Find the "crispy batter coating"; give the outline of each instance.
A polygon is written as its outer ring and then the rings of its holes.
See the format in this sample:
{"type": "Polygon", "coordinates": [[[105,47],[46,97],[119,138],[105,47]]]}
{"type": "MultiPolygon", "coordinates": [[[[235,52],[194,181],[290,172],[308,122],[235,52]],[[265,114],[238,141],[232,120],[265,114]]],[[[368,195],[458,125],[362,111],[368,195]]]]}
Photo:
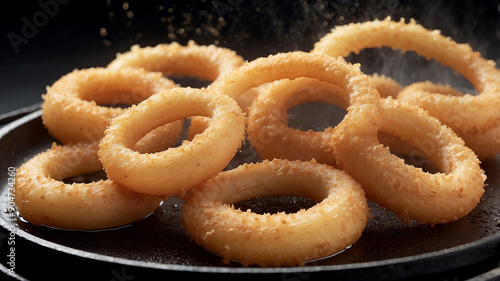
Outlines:
{"type": "MultiPolygon", "coordinates": [[[[131,105],[144,100],[154,94],[176,87],[175,83],[168,79],[162,77],[161,73],[152,73],[141,69],[125,68],[114,70],[103,68],[90,68],[88,69],[76,70],[63,76],[51,86],[47,88],[47,93],[43,96],[44,102],[42,106],[42,119],[49,133],[64,144],[69,144],[83,141],[92,143],[100,140],[104,136],[104,131],[114,117],[121,115],[127,110],[119,107],[110,107],[102,105],[131,105]]],[[[182,119],[155,130],[136,146],[136,150],[148,152],[169,147],[175,144],[180,135],[183,124],[182,119]]]]}
{"type": "Polygon", "coordinates": [[[343,250],[357,241],[366,225],[369,212],[365,195],[360,185],[344,172],[312,161],[306,162],[275,159],[255,164],[245,164],[232,170],[223,172],[192,190],[183,207],[183,223],[193,240],[208,249],[222,256],[225,262],[236,260],[245,265],[274,266],[287,266],[300,265],[306,261],[331,255],[343,250]],[[250,211],[243,211],[234,208],[233,204],[245,199],[263,196],[281,196],[290,195],[308,197],[318,202],[315,206],[289,214],[282,212],[274,214],[257,214],[250,211]]]}
{"type": "Polygon", "coordinates": [[[128,111],[112,121],[99,145],[99,157],[109,177],[128,188],[136,192],[162,196],[170,196],[182,194],[197,184],[210,178],[223,170],[239,149],[245,133],[244,115],[234,100],[225,95],[204,89],[182,88],[175,88],[168,91],[154,95],[136,106],[131,107],[128,111]],[[155,153],[140,153],[132,149],[133,145],[149,131],[154,128],[190,116],[204,116],[212,119],[204,133],[199,134],[191,141],[185,141],[179,146],[155,153]]]}
{"type": "Polygon", "coordinates": [[[20,215],[34,225],[45,225],[53,227],[68,229],[83,229],[90,230],[117,227],[131,223],[144,217],[155,210],[161,201],[159,197],[135,193],[109,179],[90,183],[81,183],[65,184],[62,180],[72,176],[99,171],[103,168],[97,157],[97,143],[79,143],[74,145],[59,146],[55,144],[50,149],[37,155],[22,165],[16,172],[15,187],[15,202],[20,215]]]}

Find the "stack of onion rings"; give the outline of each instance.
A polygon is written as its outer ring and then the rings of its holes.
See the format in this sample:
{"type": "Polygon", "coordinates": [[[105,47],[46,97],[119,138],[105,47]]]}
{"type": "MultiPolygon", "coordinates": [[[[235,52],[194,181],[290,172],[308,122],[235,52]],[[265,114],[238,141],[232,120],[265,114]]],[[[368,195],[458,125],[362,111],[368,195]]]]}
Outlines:
{"type": "Polygon", "coordinates": [[[235,101],[225,95],[204,89],[182,88],[175,88],[168,91],[154,95],[113,120],[100,143],[99,157],[108,176],[117,182],[136,192],[162,196],[181,195],[195,185],[212,177],[223,170],[238,150],[244,137],[245,126],[243,113],[235,101]],[[142,154],[133,150],[132,146],[150,130],[170,122],[191,116],[205,116],[211,119],[208,128],[189,142],[184,142],[179,146],[155,153],[142,154]]]}
{"type": "Polygon", "coordinates": [[[367,222],[368,210],[366,198],[360,185],[345,173],[328,166],[312,162],[291,161],[276,159],[256,164],[242,165],[232,170],[223,172],[195,188],[189,195],[183,207],[183,222],[189,235],[198,243],[210,250],[221,255],[226,263],[232,259],[240,261],[244,265],[255,264],[261,266],[286,266],[299,265],[308,260],[328,256],[343,250],[354,243],[360,236],[367,222]],[[294,213],[260,214],[234,209],[233,204],[245,199],[263,196],[281,196],[291,195],[311,198],[318,202],[315,206],[294,213]]]}
{"type": "MultiPolygon", "coordinates": [[[[16,176],[16,203],[22,216],[34,224],[75,229],[94,229],[114,227],[133,222],[153,211],[160,202],[159,196],[180,196],[186,199],[182,221],[193,240],[223,257],[224,263],[234,259],[245,265],[274,266],[300,265],[309,260],[331,255],[348,247],[360,237],[368,217],[367,198],[392,211],[404,222],[414,219],[432,225],[456,220],[468,214],[478,203],[483,194],[485,177],[476,155],[457,134],[481,157],[490,157],[500,150],[494,147],[500,133],[500,114],[490,106],[500,104],[499,71],[466,44],[458,44],[436,32],[427,31],[412,20],[409,24],[387,20],[338,27],[318,42],[311,53],[299,52],[282,53],[244,63],[243,59],[231,50],[214,46],[198,46],[192,41],[185,47],[175,43],[142,48],[135,46],[128,52],[120,55],[106,67],[75,71],[65,76],[48,88],[43,107],[43,120],[50,133],[65,145],[57,146],[31,159],[20,168],[16,176]],[[385,45],[405,51],[412,50],[428,58],[434,58],[463,74],[480,93],[477,97],[464,94],[450,87],[428,83],[419,83],[403,88],[391,78],[376,75],[368,76],[343,59],[348,53],[385,45]],[[287,127],[287,109],[308,101],[324,101],[345,108],[348,112],[340,123],[321,132],[302,132],[287,127]],[[316,206],[290,214],[259,215],[234,209],[231,205],[246,198],[291,195],[309,197],[319,202],[316,206]],[[426,173],[392,154],[382,139],[393,142],[396,138],[407,142],[441,170],[437,174],[426,173]],[[245,135],[245,113],[249,113],[247,132],[250,141],[261,156],[270,159],[258,164],[246,164],[222,173],[237,152],[245,135]],[[185,75],[213,81],[206,89],[179,88],[163,75],[185,75]],[[102,169],[109,175],[108,180],[84,184],[63,184],[61,178],[102,169]],[[177,147],[169,148],[179,137],[182,119],[192,117],[187,140],[177,147]],[[440,111],[445,103],[454,105],[452,112],[461,113],[454,119],[440,111]],[[127,109],[101,107],[96,104],[125,104],[136,104],[127,109]],[[473,121],[466,121],[477,109],[483,112],[473,121]],[[430,115],[435,115],[455,130],[456,134],[430,115]],[[418,107],[398,100],[409,101],[429,110],[430,114],[418,107]],[[421,38],[432,39],[434,43],[426,45],[421,38]],[[171,131],[166,126],[178,126],[171,131]]],[[[397,150],[407,152],[408,147],[398,146],[397,150]]]]}
{"type": "Polygon", "coordinates": [[[54,144],[51,149],[39,154],[22,165],[16,172],[15,202],[20,215],[34,225],[45,225],[53,227],[68,229],[83,229],[90,230],[116,227],[131,223],[144,217],[155,210],[159,205],[161,199],[155,196],[138,194],[129,190],[110,179],[98,182],[65,184],[62,180],[69,177],[102,170],[102,166],[97,157],[97,143],[79,143],[72,145],[58,146],[54,144]]]}
{"type": "Polygon", "coordinates": [[[469,95],[444,95],[427,91],[406,91],[398,96],[398,99],[415,104],[423,108],[443,123],[451,127],[458,135],[466,140],[467,145],[475,151],[480,159],[495,156],[500,150],[500,100],[500,72],[495,66],[495,62],[484,59],[478,52],[474,52],[468,44],[458,44],[451,39],[441,35],[439,31],[430,31],[419,25],[413,19],[408,24],[403,20],[395,22],[388,18],[382,21],[376,21],[352,24],[337,27],[315,44],[312,53],[346,57],[351,52],[357,53],[365,48],[386,46],[404,51],[414,51],[428,59],[434,58],[445,66],[449,66],[469,80],[479,93],[477,96],[469,95]],[[452,112],[444,109],[451,108],[452,112]]]}
{"type": "Polygon", "coordinates": [[[391,78],[383,75],[374,74],[370,76],[369,76],[372,82],[375,83],[377,90],[378,90],[381,97],[382,98],[392,97],[395,98],[399,95],[399,93],[403,88],[399,83],[395,81],[391,78]]]}
{"type": "MultiPolygon", "coordinates": [[[[130,51],[118,55],[107,67],[111,69],[120,69],[124,67],[129,67],[142,68],[149,71],[161,72],[166,76],[191,76],[210,81],[216,81],[220,79],[233,71],[244,63],[244,59],[232,50],[212,45],[207,46],[197,45],[194,41],[190,40],[187,46],[183,46],[175,42],[170,44],[159,44],[153,47],[146,47],[142,48],[137,45],[133,46],[130,51]]],[[[187,139],[191,140],[208,126],[209,119],[201,117],[191,117],[191,125],[189,128],[187,139]]],[[[243,98],[238,100],[239,106],[245,111],[257,94],[257,91],[251,91],[243,98]]]]}
{"type": "MultiPolygon", "coordinates": [[[[370,83],[366,77],[359,69],[359,65],[353,66],[349,64],[342,58],[333,58],[326,56],[320,56],[298,51],[294,52],[282,53],[264,58],[259,58],[253,61],[247,63],[223,78],[213,83],[210,88],[224,93],[236,100],[243,94],[255,87],[259,87],[267,83],[282,79],[293,79],[301,77],[308,77],[335,84],[346,89],[349,94],[350,110],[347,114],[343,122],[350,122],[349,118],[356,119],[366,131],[375,130],[376,124],[372,124],[372,120],[377,120],[380,113],[378,110],[378,101],[379,95],[374,86],[370,83]]],[[[191,123],[194,132],[203,131],[204,126],[203,122],[191,123]]]]}
{"type": "Polygon", "coordinates": [[[293,80],[280,80],[261,93],[251,110],[247,132],[256,150],[265,158],[271,159],[275,157],[306,160],[317,159],[327,162],[337,160],[339,165],[363,185],[369,199],[393,211],[405,222],[414,219],[430,224],[443,223],[456,220],[468,214],[477,204],[483,193],[485,176],[479,165],[477,157],[452,130],[445,126],[418,107],[398,102],[390,98],[381,100],[382,112],[380,131],[397,136],[413,145],[437,166],[443,174],[431,174],[406,164],[381,144],[373,146],[372,141],[348,135],[338,126],[351,126],[340,123],[335,129],[330,128],[320,132],[305,132],[286,127],[286,111],[288,106],[313,100],[326,102],[345,107],[346,94],[338,86],[312,79],[302,78],[293,80]],[[350,152],[357,147],[370,147],[362,155],[350,152]],[[330,148],[325,142],[331,142],[330,148]],[[326,158],[335,155],[335,159],[326,158]],[[393,198],[396,193],[398,199],[393,198]]]}

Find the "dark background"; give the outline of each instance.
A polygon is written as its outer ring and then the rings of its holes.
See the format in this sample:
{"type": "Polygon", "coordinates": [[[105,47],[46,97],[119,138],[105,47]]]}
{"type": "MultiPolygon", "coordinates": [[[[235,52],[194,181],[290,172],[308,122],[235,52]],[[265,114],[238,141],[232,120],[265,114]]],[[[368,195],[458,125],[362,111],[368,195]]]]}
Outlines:
{"type": "MultiPolygon", "coordinates": [[[[500,1],[330,1],[261,1],[224,0],[188,1],[135,1],[113,0],[89,1],[63,0],[43,0],[38,1],[8,1],[2,5],[0,32],[0,114],[41,101],[40,95],[45,92],[45,87],[51,84],[64,74],[76,69],[107,65],[115,56],[116,52],[126,52],[134,43],[144,46],[175,41],[185,45],[191,38],[199,44],[215,44],[233,49],[248,60],[279,52],[298,50],[310,51],[314,43],[336,25],[383,18],[387,16],[413,18],[426,27],[441,29],[442,33],[460,42],[467,42],[489,59],[500,61],[500,1]],[[36,28],[29,29],[27,22],[36,28]]],[[[393,63],[384,53],[384,59],[373,59],[364,63],[364,72],[378,71],[391,75],[401,75],[402,71],[422,73],[429,72],[418,70],[412,62],[403,67],[399,61],[393,63]],[[391,61],[391,67],[383,66],[391,61]]],[[[418,79],[436,78],[434,74],[413,78],[418,79]]]]}

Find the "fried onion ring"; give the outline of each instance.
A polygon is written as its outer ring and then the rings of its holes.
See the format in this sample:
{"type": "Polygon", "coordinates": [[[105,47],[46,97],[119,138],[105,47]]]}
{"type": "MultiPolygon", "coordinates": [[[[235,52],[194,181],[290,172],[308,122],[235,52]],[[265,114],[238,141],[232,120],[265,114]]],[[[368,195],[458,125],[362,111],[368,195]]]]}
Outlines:
{"type": "MultiPolygon", "coordinates": [[[[197,45],[194,41],[190,40],[187,46],[183,46],[175,42],[168,44],[159,44],[154,47],[146,47],[142,48],[137,45],[132,46],[131,50],[122,54],[118,54],[116,58],[107,67],[111,69],[119,69],[125,67],[132,67],[143,68],[150,71],[161,72],[166,76],[191,76],[210,81],[216,81],[220,79],[242,65],[244,61],[242,57],[232,50],[212,45],[207,46],[197,45]]],[[[201,133],[208,126],[209,120],[206,118],[193,116],[191,119],[191,126],[189,127],[187,139],[192,140],[196,134],[201,133]]],[[[244,112],[251,102],[253,96],[257,95],[257,91],[249,91],[248,95],[238,101],[244,112]]]]}
{"type": "Polygon", "coordinates": [[[120,69],[124,67],[130,67],[143,68],[149,71],[162,72],[165,76],[178,75],[192,76],[210,81],[214,81],[225,76],[244,63],[243,58],[231,50],[213,45],[205,46],[201,46],[190,40],[187,46],[183,46],[175,42],[170,44],[159,44],[154,47],[146,47],[142,48],[137,45],[132,46],[131,50],[122,54],[118,54],[116,58],[107,67],[111,69],[120,69]]]}
{"type": "MultiPolygon", "coordinates": [[[[97,104],[119,105],[124,104],[134,104],[146,99],[155,93],[176,87],[172,81],[162,77],[161,73],[148,72],[140,69],[126,68],[115,70],[103,68],[89,68],[91,69],[76,70],[62,77],[51,86],[47,88],[47,93],[43,96],[44,100],[42,107],[42,119],[49,133],[64,144],[76,143],[81,141],[92,142],[99,141],[103,136],[104,131],[114,117],[121,115],[126,109],[115,107],[101,106],[97,104]]],[[[144,152],[150,152],[150,150],[165,149],[175,143],[180,135],[183,124],[182,119],[162,127],[148,135],[148,139],[138,143],[136,150],[144,152]]]]}
{"type": "Polygon", "coordinates": [[[356,242],[366,225],[368,217],[368,208],[366,198],[360,185],[344,172],[315,162],[305,162],[276,159],[255,164],[245,164],[234,169],[223,172],[192,190],[184,204],[182,221],[193,240],[223,257],[224,262],[228,263],[232,259],[239,261],[244,265],[275,266],[286,266],[299,265],[308,260],[324,257],[341,251],[356,242]],[[234,208],[233,204],[245,199],[263,196],[282,196],[289,195],[308,197],[318,202],[315,206],[289,214],[282,212],[274,214],[257,214],[250,211],[242,211],[234,208]]]}
{"type": "Polygon", "coordinates": [[[252,105],[248,118],[247,135],[252,145],[261,158],[270,160],[277,158],[306,161],[314,159],[320,163],[336,166],[336,160],[330,143],[334,128],[329,127],[322,131],[309,130],[305,131],[288,127],[288,109],[303,103],[318,101],[325,102],[345,108],[349,105],[348,97],[344,91],[336,85],[310,78],[302,77],[293,80],[285,79],[274,82],[263,90],[252,105]]]}
{"type": "Polygon", "coordinates": [[[99,153],[100,159],[108,176],[117,182],[136,192],[162,196],[182,195],[185,191],[223,170],[238,150],[243,139],[245,131],[244,116],[237,104],[234,100],[220,93],[204,89],[182,88],[175,88],[168,91],[154,95],[136,106],[131,107],[127,112],[119,116],[112,121],[99,145],[99,153]],[[191,141],[185,141],[179,146],[155,153],[142,154],[130,148],[150,130],[167,123],[190,116],[205,116],[211,118],[208,128],[203,133],[199,134],[191,141]]]}
{"type": "MultiPolygon", "coordinates": [[[[359,65],[351,65],[342,58],[335,58],[297,51],[272,55],[266,58],[259,58],[246,64],[212,85],[211,88],[216,89],[236,99],[243,93],[254,87],[258,87],[264,84],[278,80],[305,77],[313,78],[337,85],[347,93],[346,99],[349,103],[346,116],[341,123],[350,124],[352,129],[356,128],[360,136],[365,136],[375,143],[377,142],[375,135],[378,129],[380,116],[379,95],[374,85],[359,69],[359,65]]],[[[360,152],[365,148],[360,148],[356,151],[360,152]]]]}
{"type": "Polygon", "coordinates": [[[102,166],[98,159],[97,152],[97,143],[80,143],[73,145],[58,146],[54,143],[50,149],[37,155],[22,165],[16,172],[15,187],[15,202],[20,215],[34,225],[45,225],[53,227],[68,229],[98,229],[118,227],[139,220],[155,210],[159,205],[161,199],[153,196],[138,194],[129,190],[110,179],[89,183],[81,183],[65,184],[62,180],[69,177],[102,170],[102,166]]]}
{"type": "Polygon", "coordinates": [[[403,20],[395,22],[388,18],[384,20],[351,24],[337,27],[315,44],[312,53],[346,57],[351,52],[357,53],[365,48],[386,46],[404,51],[414,51],[428,59],[433,58],[461,74],[470,81],[479,94],[458,96],[454,95],[444,95],[427,91],[406,92],[397,98],[417,105],[428,111],[430,115],[436,117],[444,124],[448,125],[461,137],[465,138],[468,146],[477,151],[480,158],[492,157],[500,151],[500,113],[498,109],[500,105],[500,72],[495,66],[495,62],[484,59],[479,52],[474,52],[468,44],[458,44],[451,39],[440,34],[438,30],[430,31],[419,25],[412,19],[408,24],[403,20]],[[485,152],[480,151],[486,144],[487,148],[485,152]]]}
{"type": "Polygon", "coordinates": [[[412,219],[431,224],[444,223],[456,220],[467,215],[479,202],[484,192],[484,184],[486,177],[479,164],[479,160],[473,151],[448,127],[440,123],[438,119],[430,116],[424,110],[413,105],[396,101],[390,98],[380,100],[383,110],[380,130],[399,137],[421,151],[441,172],[436,174],[427,173],[416,167],[405,164],[403,160],[391,153],[388,147],[380,144],[361,155],[351,153],[352,147],[372,145],[363,139],[344,133],[341,126],[336,126],[332,140],[332,144],[338,166],[346,170],[351,176],[362,184],[368,198],[396,213],[402,222],[407,222],[412,219]]]}

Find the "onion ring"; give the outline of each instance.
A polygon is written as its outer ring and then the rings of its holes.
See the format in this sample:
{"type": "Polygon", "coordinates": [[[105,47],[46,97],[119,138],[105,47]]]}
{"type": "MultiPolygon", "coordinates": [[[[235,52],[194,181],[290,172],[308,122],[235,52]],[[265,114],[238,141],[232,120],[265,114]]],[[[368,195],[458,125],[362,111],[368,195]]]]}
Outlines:
{"type": "Polygon", "coordinates": [[[458,72],[471,82],[479,94],[477,96],[469,95],[458,96],[454,95],[443,95],[426,91],[408,92],[398,95],[398,99],[418,105],[428,111],[430,115],[436,117],[444,124],[449,126],[461,137],[467,139],[466,144],[478,153],[479,158],[491,157],[500,152],[500,113],[498,109],[500,105],[500,72],[495,66],[495,62],[484,59],[478,52],[474,52],[468,44],[458,44],[451,39],[442,35],[436,30],[432,32],[417,24],[413,19],[407,25],[403,19],[397,23],[386,17],[386,20],[352,24],[337,27],[315,44],[312,53],[346,57],[351,52],[357,53],[364,48],[386,46],[404,51],[414,51],[428,59],[433,58],[458,72]],[[488,147],[486,152],[480,151],[484,145],[488,147]]]}
{"type": "MultiPolygon", "coordinates": [[[[155,93],[176,87],[175,83],[162,77],[160,73],[148,72],[140,69],[126,68],[115,70],[103,68],[89,68],[91,69],[76,70],[62,77],[51,86],[47,88],[47,93],[43,96],[44,100],[42,107],[42,119],[49,133],[64,144],[76,143],[81,141],[92,142],[99,141],[103,136],[104,131],[114,117],[121,115],[127,109],[101,106],[96,104],[133,104],[142,101],[155,93]]],[[[150,149],[164,149],[174,144],[180,135],[184,121],[180,120],[164,126],[148,136],[149,140],[138,143],[137,150],[146,151],[150,149]]]]}
{"type": "MultiPolygon", "coordinates": [[[[301,77],[309,77],[340,86],[348,95],[349,107],[342,123],[351,125],[349,130],[360,136],[365,136],[377,144],[376,133],[378,129],[381,113],[379,105],[380,97],[375,87],[359,69],[359,65],[351,65],[342,58],[335,58],[297,51],[272,55],[266,58],[259,58],[244,65],[222,79],[212,84],[211,88],[216,89],[236,99],[243,93],[254,87],[258,87],[266,83],[284,79],[293,79],[301,77]]],[[[360,153],[367,148],[360,148],[356,150],[360,153]]]]}
{"type": "Polygon", "coordinates": [[[159,44],[154,47],[146,47],[142,48],[137,45],[132,46],[131,50],[122,54],[118,54],[116,58],[107,67],[110,69],[120,69],[124,67],[128,67],[143,68],[148,71],[161,72],[166,76],[175,75],[183,75],[192,76],[210,81],[214,81],[228,74],[244,63],[243,58],[231,50],[213,45],[205,46],[197,45],[194,41],[190,40],[187,46],[182,46],[176,42],[169,44],[159,44]]]}
{"type": "Polygon", "coordinates": [[[194,189],[189,193],[182,210],[182,221],[189,235],[198,243],[223,257],[223,261],[227,263],[232,259],[240,261],[244,265],[256,264],[262,266],[285,266],[298,265],[308,260],[324,257],[341,251],[356,242],[366,225],[369,213],[366,198],[360,185],[344,172],[315,162],[305,162],[276,159],[255,164],[245,164],[234,169],[223,172],[194,189]],[[313,207],[289,214],[282,212],[274,214],[258,214],[233,208],[233,204],[245,199],[263,196],[281,196],[292,195],[312,198],[319,202],[313,207]]]}
{"type": "Polygon", "coordinates": [[[335,85],[310,78],[301,77],[293,80],[285,79],[274,82],[262,91],[251,107],[248,118],[247,137],[261,158],[270,160],[277,158],[306,161],[314,159],[320,163],[335,166],[336,162],[332,148],[330,144],[333,131],[332,126],[320,132],[312,130],[305,131],[288,127],[288,109],[303,103],[318,101],[326,102],[346,109],[349,103],[348,98],[344,91],[335,85]]]}
{"type": "Polygon", "coordinates": [[[478,158],[472,150],[448,127],[440,123],[438,119],[430,116],[423,109],[388,98],[381,100],[383,112],[380,130],[394,135],[409,143],[421,151],[441,172],[436,174],[427,173],[416,167],[405,164],[403,160],[391,153],[388,148],[380,144],[362,155],[354,154],[350,151],[352,146],[361,146],[372,145],[361,138],[352,137],[343,133],[341,127],[336,126],[332,140],[332,144],[338,166],[346,170],[351,176],[362,184],[368,198],[396,213],[400,220],[407,223],[411,218],[431,225],[453,221],[465,216],[478,204],[484,192],[484,184],[486,177],[480,167],[478,158]],[[351,160],[355,157],[356,161],[351,160]]]}
{"type": "Polygon", "coordinates": [[[225,95],[204,89],[180,88],[176,88],[152,96],[113,120],[100,143],[99,157],[108,176],[117,182],[136,192],[162,196],[182,195],[185,191],[223,170],[238,150],[243,139],[245,131],[244,116],[236,102],[225,95]],[[208,127],[202,134],[198,134],[192,141],[185,141],[178,147],[170,148],[164,151],[150,154],[142,154],[131,149],[132,145],[148,131],[159,126],[189,116],[203,116],[210,117],[211,121],[208,127]]]}
{"type": "Polygon", "coordinates": [[[453,221],[468,214],[478,203],[483,193],[485,176],[479,165],[477,157],[452,130],[442,124],[435,118],[431,117],[423,110],[415,106],[399,102],[391,98],[380,99],[383,112],[379,131],[397,136],[416,147],[444,173],[437,174],[425,173],[420,169],[405,164],[403,160],[392,154],[387,147],[380,144],[373,146],[371,139],[365,140],[354,135],[346,134],[341,128],[350,124],[341,125],[319,132],[305,132],[286,127],[286,110],[288,106],[313,100],[326,102],[345,107],[346,93],[335,85],[308,78],[301,78],[293,80],[283,80],[276,82],[259,96],[252,108],[248,124],[248,136],[258,153],[269,159],[276,157],[291,159],[322,159],[334,155],[338,166],[344,169],[365,188],[368,198],[395,212],[403,222],[408,222],[410,218],[432,224],[453,221]],[[361,154],[351,152],[353,146],[370,147],[361,154]],[[269,142],[262,143],[261,135],[271,136],[269,142]],[[332,142],[329,148],[326,141],[332,142]]]}
{"type": "Polygon", "coordinates": [[[110,179],[98,182],[65,184],[62,180],[68,177],[102,170],[102,166],[97,157],[97,143],[79,143],[74,145],[60,146],[53,144],[52,148],[37,155],[22,165],[16,172],[15,185],[15,202],[20,215],[34,225],[45,225],[53,227],[68,229],[85,229],[89,230],[118,227],[139,220],[155,210],[161,201],[158,197],[138,194],[129,190],[110,179]]]}

